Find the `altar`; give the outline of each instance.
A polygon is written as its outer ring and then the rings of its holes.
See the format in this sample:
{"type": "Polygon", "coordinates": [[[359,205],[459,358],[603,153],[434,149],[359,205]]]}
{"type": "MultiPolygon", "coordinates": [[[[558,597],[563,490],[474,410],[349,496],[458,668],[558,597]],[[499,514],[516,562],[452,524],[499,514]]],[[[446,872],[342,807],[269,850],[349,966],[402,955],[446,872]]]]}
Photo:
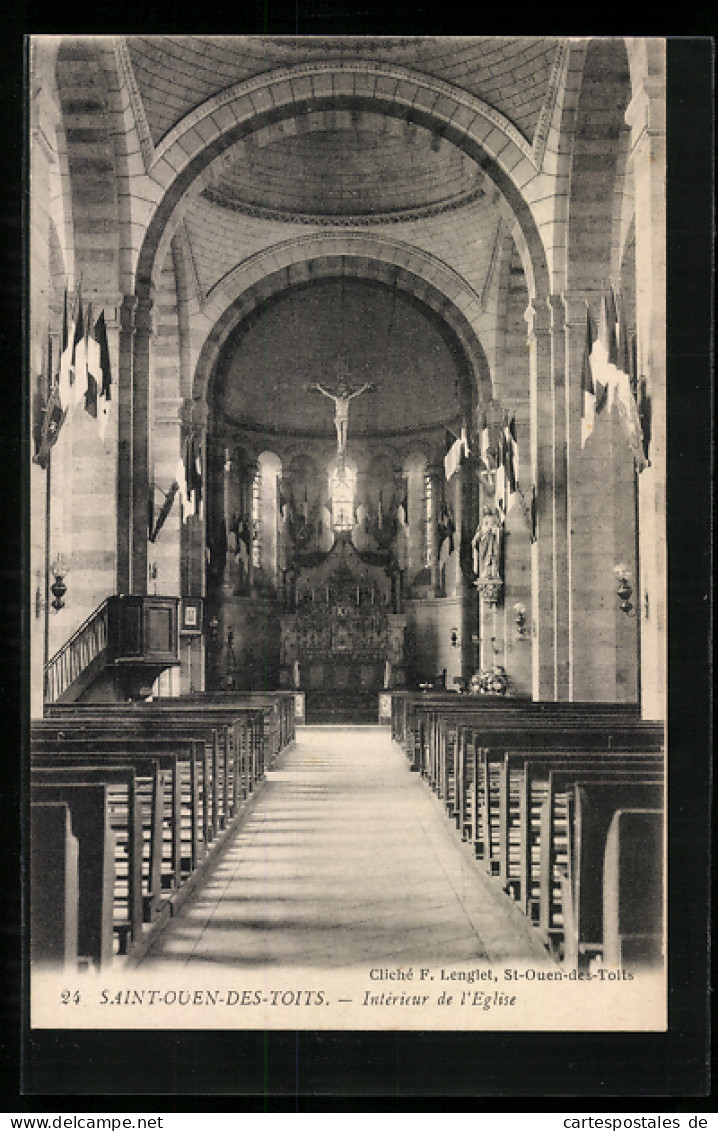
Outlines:
{"type": "Polygon", "coordinates": [[[398,583],[389,560],[382,562],[379,555],[359,554],[347,532],[337,536],[332,550],[301,568],[295,581],[295,611],[284,615],[281,620],[280,686],[319,691],[364,692],[404,686],[404,633],[406,617],[398,611],[398,583]]]}

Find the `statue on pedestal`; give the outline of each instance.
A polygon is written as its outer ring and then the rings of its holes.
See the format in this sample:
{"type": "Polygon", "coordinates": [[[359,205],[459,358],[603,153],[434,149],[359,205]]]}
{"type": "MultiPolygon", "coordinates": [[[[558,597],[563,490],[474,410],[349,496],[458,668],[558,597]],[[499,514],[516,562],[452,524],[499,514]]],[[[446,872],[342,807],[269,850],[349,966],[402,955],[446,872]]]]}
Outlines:
{"type": "Polygon", "coordinates": [[[497,511],[489,506],[484,506],[482,518],[472,540],[473,568],[477,578],[475,584],[485,601],[491,605],[497,604],[502,590],[501,563],[502,525],[497,511]]]}

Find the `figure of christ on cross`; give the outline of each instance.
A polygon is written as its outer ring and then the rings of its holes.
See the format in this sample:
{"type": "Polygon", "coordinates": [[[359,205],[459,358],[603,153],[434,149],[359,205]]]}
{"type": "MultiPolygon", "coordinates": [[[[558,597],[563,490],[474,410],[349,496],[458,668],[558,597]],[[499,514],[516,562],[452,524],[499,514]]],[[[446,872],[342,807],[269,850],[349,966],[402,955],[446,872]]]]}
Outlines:
{"type": "Polygon", "coordinates": [[[369,390],[375,389],[377,385],[367,382],[355,390],[351,390],[346,379],[346,362],[341,357],[337,366],[338,380],[333,392],[327,389],[317,382],[308,386],[308,390],[316,390],[335,402],[335,424],[337,435],[337,452],[341,457],[345,454],[348,426],[349,404],[352,399],[369,390]]]}

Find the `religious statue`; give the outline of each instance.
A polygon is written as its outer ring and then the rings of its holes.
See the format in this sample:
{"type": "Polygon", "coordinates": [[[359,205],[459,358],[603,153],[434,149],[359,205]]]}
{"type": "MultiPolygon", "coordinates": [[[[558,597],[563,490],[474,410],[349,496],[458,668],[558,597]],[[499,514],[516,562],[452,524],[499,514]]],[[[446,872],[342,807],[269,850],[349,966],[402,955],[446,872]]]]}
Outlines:
{"type": "Polygon", "coordinates": [[[347,380],[346,361],[341,357],[337,367],[338,375],[337,384],[333,392],[327,389],[316,381],[307,387],[311,390],[317,390],[328,398],[333,400],[335,405],[335,424],[337,436],[337,451],[340,456],[345,454],[348,426],[349,403],[352,399],[369,390],[377,387],[371,383],[365,383],[359,388],[351,390],[347,380]]]}
{"type": "Polygon", "coordinates": [[[474,573],[478,576],[490,579],[500,579],[501,522],[496,511],[488,506],[484,506],[481,521],[472,540],[474,573]]]}
{"type": "Polygon", "coordinates": [[[495,509],[485,505],[483,509],[482,519],[472,539],[473,567],[477,579],[475,583],[485,601],[491,605],[496,605],[501,594],[502,582],[500,569],[501,563],[501,544],[502,528],[499,516],[495,509]]]}

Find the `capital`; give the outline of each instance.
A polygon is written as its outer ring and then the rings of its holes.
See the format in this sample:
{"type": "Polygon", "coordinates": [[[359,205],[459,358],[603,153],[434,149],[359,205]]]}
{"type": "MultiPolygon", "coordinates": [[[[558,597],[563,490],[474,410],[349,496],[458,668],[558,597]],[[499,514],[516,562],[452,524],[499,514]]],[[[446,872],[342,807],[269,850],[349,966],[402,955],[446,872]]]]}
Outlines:
{"type": "Polygon", "coordinates": [[[631,131],[631,144],[634,149],[644,135],[661,136],[665,134],[666,126],[666,91],[665,84],[660,78],[644,78],[636,90],[625,112],[625,120],[631,131]]]}
{"type": "Polygon", "coordinates": [[[153,323],[152,310],[153,302],[151,298],[139,298],[134,313],[134,324],[136,330],[148,333],[153,332],[153,323]]]}
{"type": "Polygon", "coordinates": [[[137,302],[137,297],[134,295],[127,295],[122,300],[119,313],[120,327],[123,331],[132,331],[134,328],[134,315],[137,302]]]}
{"type": "Polygon", "coordinates": [[[524,317],[527,324],[528,333],[531,338],[535,338],[541,335],[549,334],[550,328],[549,306],[546,300],[542,301],[538,298],[533,298],[529,303],[524,313],[524,317]]]}

